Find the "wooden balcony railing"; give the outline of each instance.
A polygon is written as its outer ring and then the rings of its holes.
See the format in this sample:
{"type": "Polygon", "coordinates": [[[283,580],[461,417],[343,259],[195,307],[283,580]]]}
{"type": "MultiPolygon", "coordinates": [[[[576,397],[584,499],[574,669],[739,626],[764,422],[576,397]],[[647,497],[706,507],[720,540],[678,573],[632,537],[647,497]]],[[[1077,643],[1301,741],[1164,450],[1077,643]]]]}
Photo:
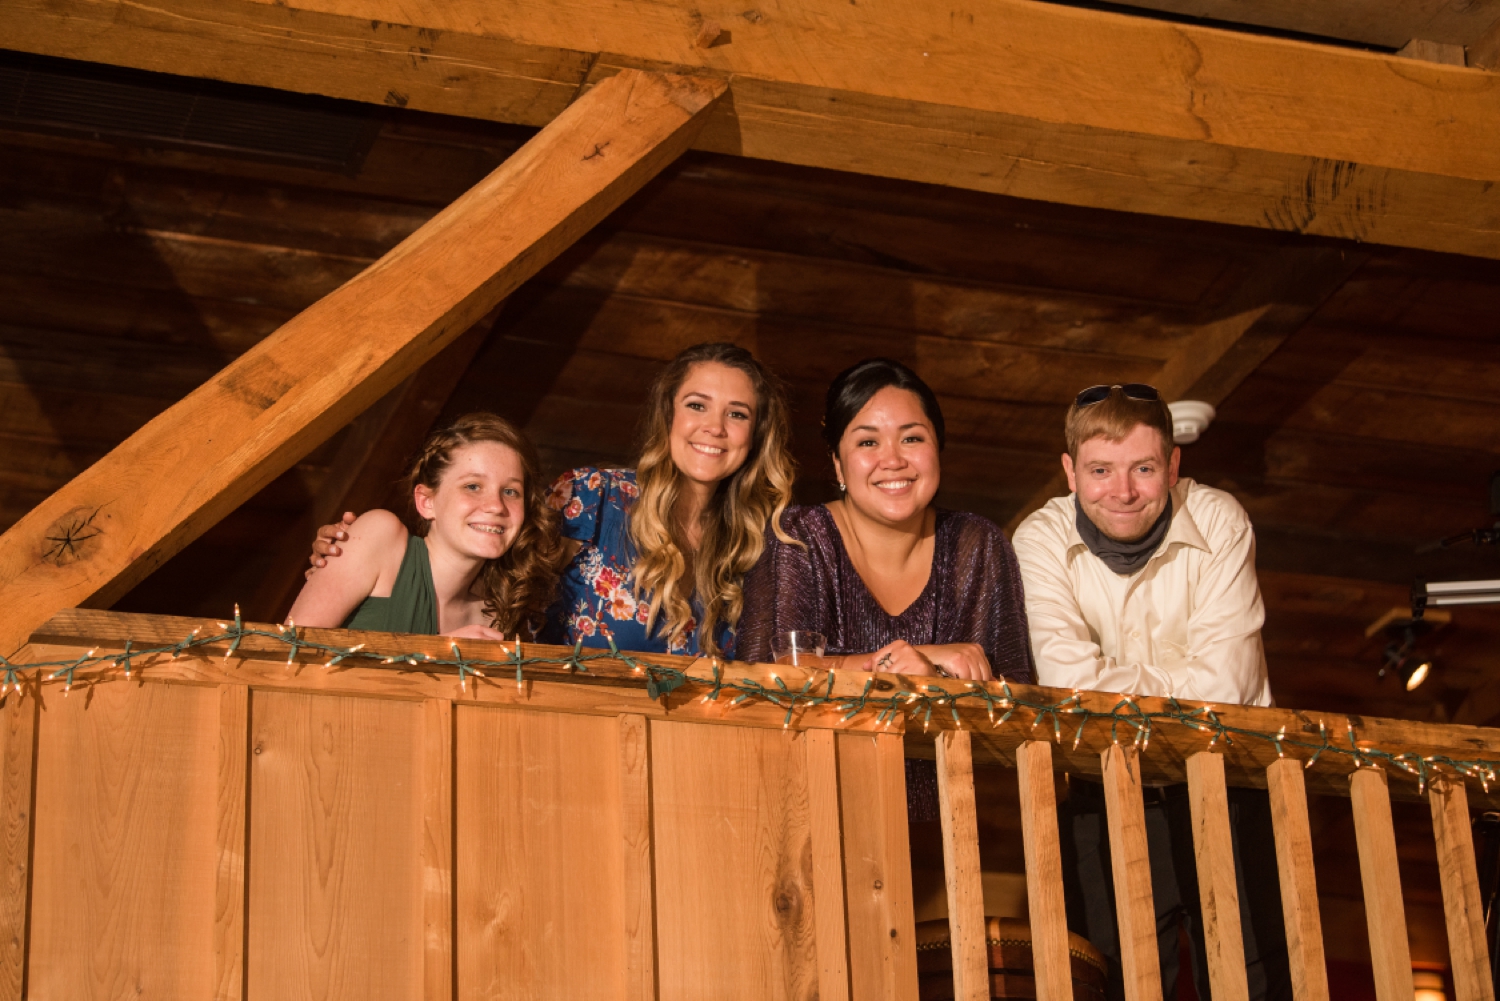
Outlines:
{"type": "Polygon", "coordinates": [[[1455,988],[1461,1001],[1493,997],[1468,810],[1491,805],[1500,731],[1043,689],[583,651],[371,633],[305,630],[82,610],[61,613],[31,637],[11,676],[0,725],[0,998],[725,998],[916,999],[918,988],[903,756],[936,753],[956,998],[990,996],[972,769],[995,761],[1017,770],[1037,996],[1072,998],[1053,772],[1099,776],[1105,788],[1124,974],[1131,999],[1161,998],[1143,814],[1143,785],[1188,783],[1214,997],[1246,996],[1226,786],[1268,787],[1297,1001],[1328,997],[1306,797],[1309,791],[1351,796],[1378,997],[1411,999],[1412,980],[1390,799],[1426,796],[1431,803],[1455,988]]]}

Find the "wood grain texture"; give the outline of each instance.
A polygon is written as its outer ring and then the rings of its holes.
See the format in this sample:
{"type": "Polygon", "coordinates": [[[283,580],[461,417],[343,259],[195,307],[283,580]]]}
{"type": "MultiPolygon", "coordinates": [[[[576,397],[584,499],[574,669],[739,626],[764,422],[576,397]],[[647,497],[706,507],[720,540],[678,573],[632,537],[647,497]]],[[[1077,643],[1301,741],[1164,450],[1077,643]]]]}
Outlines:
{"type": "Polygon", "coordinates": [[[813,865],[806,764],[797,733],[663,721],[651,723],[653,801],[656,855],[660,996],[666,1001],[712,998],[801,999],[816,995],[819,979],[813,892],[813,865]]]}
{"type": "Polygon", "coordinates": [[[218,686],[218,771],[216,839],[217,864],[215,892],[214,954],[214,996],[217,1001],[240,1001],[245,995],[246,890],[248,802],[248,781],[250,690],[246,685],[225,684],[218,686]]]}
{"type": "Polygon", "coordinates": [[[457,831],[458,995],[461,1001],[555,997],[620,997],[626,992],[627,932],[625,865],[619,723],[616,718],[516,711],[459,705],[457,709],[457,831]]]}
{"type": "Polygon", "coordinates": [[[821,1001],[848,1001],[850,993],[844,860],[836,734],[828,730],[811,730],[804,733],[812,844],[813,896],[816,919],[816,945],[818,961],[818,996],[821,1001]]]}
{"type": "Polygon", "coordinates": [[[1161,1001],[1162,993],[1150,868],[1138,752],[1131,748],[1112,743],[1101,755],[1116,911],[1118,923],[1122,973],[1127,1001],[1161,1001]]]}
{"type": "Polygon", "coordinates": [[[1451,962],[1456,1001],[1493,1001],[1495,995],[1485,928],[1484,909],[1479,888],[1469,809],[1464,784],[1443,778],[1431,783],[1430,800],[1451,962]]]}
{"type": "Polygon", "coordinates": [[[1377,768],[1360,768],[1349,777],[1351,797],[1377,1001],[1404,1001],[1413,995],[1412,967],[1393,822],[1385,772],[1377,768]]]}
{"type": "Polygon", "coordinates": [[[1329,989],[1314,865],[1303,764],[1295,760],[1281,758],[1266,769],[1276,847],[1279,883],[1285,924],[1294,1001],[1329,1001],[1329,989]]]}
{"type": "Polygon", "coordinates": [[[219,696],[217,688],[122,684],[83,688],[77,685],[69,698],[56,688],[46,688],[37,748],[36,810],[28,997],[106,1000],[134,996],[213,998],[214,994],[217,871],[219,696]]]}
{"type": "Polygon", "coordinates": [[[1205,750],[1188,758],[1187,768],[1194,851],[1210,982],[1213,997],[1222,1001],[1248,1001],[1249,993],[1246,970],[1235,864],[1223,760],[1219,755],[1205,750]]]}
{"type": "Polygon", "coordinates": [[[591,90],[500,167],[374,264],[234,361],[216,377],[139,431],[0,536],[0,602],[9,610],[0,629],[0,650],[12,650],[55,610],[93,600],[106,605],[436,354],[687,148],[723,84],[629,72],[591,90]],[[66,548],[48,540],[64,532],[81,538],[66,548]]]}
{"type": "Polygon", "coordinates": [[[954,983],[954,997],[960,1001],[989,1001],[989,963],[975,800],[971,737],[968,731],[952,730],[939,733],[936,740],[937,768],[954,983]]]}
{"type": "Polygon", "coordinates": [[[624,996],[627,1001],[654,1001],[657,995],[655,876],[652,823],[650,745],[647,718],[638,714],[621,714],[617,720],[620,791],[624,937],[624,996]]]}
{"type": "Polygon", "coordinates": [[[422,805],[423,998],[427,1001],[451,1001],[455,992],[454,923],[454,795],[455,779],[453,702],[445,699],[426,699],[422,705],[422,720],[420,777],[422,805]]]}
{"type": "Polygon", "coordinates": [[[1496,256],[1500,200],[1481,179],[1452,176],[1485,172],[1494,156],[1468,154],[1467,139],[1498,132],[1487,119],[1494,80],[1487,74],[1369,53],[1091,11],[1048,11],[1015,0],[987,3],[972,23],[948,25],[915,3],[849,11],[829,0],[810,0],[751,22],[740,9],[661,4],[643,19],[592,0],[499,15],[473,4],[401,6],[390,0],[326,0],[293,8],[234,0],[167,0],[145,9],[114,0],[8,0],[9,44],[21,50],[524,124],[543,124],[583,86],[628,66],[684,66],[732,76],[733,92],[698,141],[701,149],[1067,203],[1496,256]],[[690,45],[705,18],[732,25],[733,44],[703,50],[690,45]],[[844,44],[849,38],[883,39],[879,46],[844,44]]]}
{"type": "Polygon", "coordinates": [[[25,995],[31,882],[37,726],[39,713],[39,699],[14,692],[0,699],[0,997],[7,1001],[20,1001],[25,995]]]}
{"type": "Polygon", "coordinates": [[[1045,741],[1027,741],[1016,748],[1016,766],[1020,795],[1019,810],[1024,842],[1027,893],[1037,997],[1046,1001],[1073,1001],[1073,988],[1063,881],[1051,744],[1045,741]]]}
{"type": "Polygon", "coordinates": [[[838,758],[847,897],[851,992],[854,1001],[917,1001],[918,983],[903,740],[899,735],[890,733],[874,735],[838,734],[838,758]]]}
{"type": "Polygon", "coordinates": [[[423,713],[419,703],[258,691],[252,719],[248,997],[268,996],[296,1001],[331,998],[412,998],[423,993],[424,949],[422,782],[423,713]]]}

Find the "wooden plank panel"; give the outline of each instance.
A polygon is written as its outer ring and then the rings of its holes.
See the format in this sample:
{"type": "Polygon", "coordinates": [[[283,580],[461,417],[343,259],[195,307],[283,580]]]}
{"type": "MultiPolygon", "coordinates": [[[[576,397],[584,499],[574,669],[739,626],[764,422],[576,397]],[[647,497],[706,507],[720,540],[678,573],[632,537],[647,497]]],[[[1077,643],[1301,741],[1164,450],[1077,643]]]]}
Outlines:
{"type": "Polygon", "coordinates": [[[893,733],[872,735],[838,734],[838,757],[847,898],[851,990],[854,1001],[916,1001],[918,994],[912,884],[902,737],[893,733]]]}
{"type": "Polygon", "coordinates": [[[274,692],[256,692],[252,734],[247,996],[286,999],[414,999],[422,994],[424,948],[421,782],[422,708],[419,703],[274,692]]]}
{"type": "Polygon", "coordinates": [[[1050,742],[1028,740],[1016,749],[1016,764],[1020,795],[1020,816],[1023,835],[1033,959],[1038,999],[1045,1001],[1073,1001],[1071,962],[1064,897],[1055,785],[1050,742]]]}
{"type": "Polygon", "coordinates": [[[1413,994],[1412,969],[1398,863],[1398,858],[1386,774],[1380,768],[1360,768],[1351,775],[1349,781],[1376,992],[1378,1001],[1407,1001],[1413,994]]]}
{"type": "Polygon", "coordinates": [[[1249,994],[1246,970],[1227,791],[1222,756],[1205,751],[1188,757],[1187,767],[1194,850],[1212,996],[1220,1001],[1248,1001],[1249,994]]]}
{"type": "Polygon", "coordinates": [[[14,691],[0,702],[0,1000],[20,1001],[24,998],[30,904],[36,733],[40,703],[35,696],[24,698],[14,691]]]}
{"type": "Polygon", "coordinates": [[[458,996],[463,999],[502,999],[618,997],[625,993],[626,929],[620,745],[616,718],[553,713],[517,712],[460,705],[457,709],[457,915],[458,996]]]}
{"type": "Polygon", "coordinates": [[[1495,995],[1486,936],[1484,907],[1480,894],[1466,789],[1462,779],[1440,778],[1430,786],[1430,799],[1451,961],[1451,969],[1457,1001],[1493,1001],[1495,995]]]}
{"type": "Polygon", "coordinates": [[[219,686],[218,785],[216,839],[217,857],[214,940],[214,997],[219,1001],[239,1001],[244,997],[246,916],[246,850],[247,828],[250,688],[246,685],[224,684],[219,686]]]}
{"type": "Polygon", "coordinates": [[[76,691],[68,698],[56,687],[46,687],[38,744],[34,862],[28,995],[33,998],[110,999],[131,996],[202,998],[214,996],[214,947],[217,858],[219,692],[212,687],[111,684],[76,691]]]}
{"type": "Polygon", "coordinates": [[[618,730],[623,893],[622,904],[625,936],[624,995],[626,1001],[654,1001],[657,995],[655,883],[652,829],[650,743],[646,717],[638,714],[621,714],[617,719],[618,730]]]}
{"type": "Polygon", "coordinates": [[[1150,868],[1143,805],[1139,754],[1135,749],[1112,743],[1101,754],[1102,774],[1105,793],[1111,860],[1119,933],[1122,971],[1127,1001],[1161,1001],[1162,993],[1150,868]]]}
{"type": "Polygon", "coordinates": [[[812,892],[812,852],[805,757],[794,732],[661,721],[651,723],[653,804],[657,858],[657,903],[661,997],[666,1001],[695,1001],[700,998],[787,999],[808,997],[816,991],[819,980],[812,892]]]}
{"type": "Polygon", "coordinates": [[[1267,777],[1276,847],[1279,882],[1285,922],[1294,1001],[1328,1001],[1329,993],[1305,786],[1303,764],[1293,759],[1281,759],[1268,766],[1267,777]]]}
{"type": "Polygon", "coordinates": [[[451,1001],[455,991],[453,862],[455,829],[454,818],[454,704],[448,699],[426,699],[422,706],[422,756],[421,765],[422,811],[423,985],[422,997],[427,1001],[451,1001]]]}
{"type": "Polygon", "coordinates": [[[724,87],[723,83],[631,72],[593,88],[499,168],[381,259],[230,364],[212,380],[157,418],[0,536],[0,604],[8,609],[0,628],[0,650],[12,650],[55,610],[92,600],[107,605],[433,356],[684,150],[724,87]],[[87,521],[89,539],[60,556],[47,540],[87,521]]]}
{"type": "Polygon", "coordinates": [[[945,877],[947,891],[955,998],[959,1001],[989,1001],[989,963],[974,788],[970,731],[954,730],[939,733],[936,742],[937,764],[945,877]]]}
{"type": "Polygon", "coordinates": [[[816,948],[818,960],[818,1001],[849,1001],[848,947],[846,933],[843,842],[840,821],[839,772],[836,734],[829,730],[813,730],[803,733],[811,822],[813,891],[816,920],[816,948]]]}

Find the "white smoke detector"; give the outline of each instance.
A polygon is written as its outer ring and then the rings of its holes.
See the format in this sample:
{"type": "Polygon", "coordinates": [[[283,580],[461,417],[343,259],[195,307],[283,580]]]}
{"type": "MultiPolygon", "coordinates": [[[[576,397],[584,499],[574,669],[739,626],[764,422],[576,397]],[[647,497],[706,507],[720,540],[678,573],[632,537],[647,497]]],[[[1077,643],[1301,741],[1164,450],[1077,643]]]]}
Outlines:
{"type": "Polygon", "coordinates": [[[1195,442],[1208,427],[1216,415],[1216,410],[1211,404],[1201,401],[1183,400],[1168,404],[1173,421],[1173,438],[1175,444],[1181,445],[1195,442]]]}

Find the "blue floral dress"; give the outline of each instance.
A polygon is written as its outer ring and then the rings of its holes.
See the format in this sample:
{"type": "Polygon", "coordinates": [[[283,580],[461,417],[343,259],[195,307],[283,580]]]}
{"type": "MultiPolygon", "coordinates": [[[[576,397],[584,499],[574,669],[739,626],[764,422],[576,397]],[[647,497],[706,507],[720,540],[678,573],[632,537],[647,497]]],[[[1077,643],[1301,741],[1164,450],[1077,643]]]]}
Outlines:
{"type": "MultiPolygon", "coordinates": [[[[637,601],[633,592],[636,551],[629,532],[628,513],[638,494],[634,470],[584,467],[566,473],[553,484],[547,502],[562,514],[562,536],[582,543],[582,549],[564,570],[559,586],[559,601],[549,610],[547,626],[541,638],[547,642],[607,648],[611,637],[619,649],[647,652],[695,655],[699,653],[697,617],[688,624],[683,642],[669,644],[666,637],[647,633],[648,600],[637,601]]],[[[726,657],[733,657],[733,633],[721,623],[715,639],[726,657]]],[[[701,606],[695,601],[692,608],[701,616],[701,606]]]]}

